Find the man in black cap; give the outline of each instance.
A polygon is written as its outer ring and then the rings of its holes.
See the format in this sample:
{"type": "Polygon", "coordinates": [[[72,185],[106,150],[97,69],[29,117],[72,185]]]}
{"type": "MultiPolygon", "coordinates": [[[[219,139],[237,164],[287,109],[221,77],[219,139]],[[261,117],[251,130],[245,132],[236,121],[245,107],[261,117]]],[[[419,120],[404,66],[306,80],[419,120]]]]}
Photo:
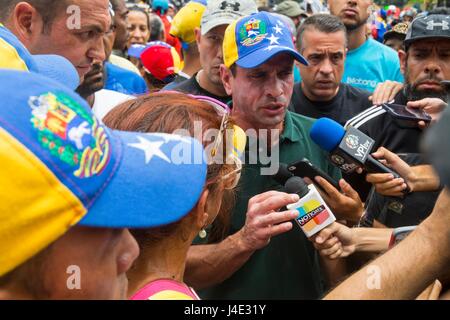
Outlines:
{"type": "MultiPolygon", "coordinates": [[[[421,102],[447,100],[446,88],[440,82],[450,78],[450,18],[447,14],[431,14],[423,15],[415,19],[409,28],[404,42],[405,50],[399,50],[402,70],[405,76],[405,87],[395,96],[394,103],[414,107],[421,102]]],[[[376,105],[348,120],[346,125],[355,127],[374,139],[375,143],[372,150],[375,151],[382,146],[397,154],[410,165],[417,165],[426,164],[420,151],[419,142],[423,131],[421,127],[405,127],[392,116],[381,106],[376,105]]],[[[406,225],[418,224],[429,215],[440,190],[434,192],[412,193],[402,198],[384,197],[374,192],[366,202],[366,222],[371,222],[374,218],[389,227],[398,227],[406,225]]],[[[406,187],[401,178],[394,182],[401,186],[406,187]]]]}
{"type": "MultiPolygon", "coordinates": [[[[447,98],[445,89],[440,82],[450,78],[450,16],[446,14],[430,14],[417,17],[410,26],[404,42],[405,50],[399,50],[402,71],[405,76],[405,86],[394,98],[394,102],[406,106],[409,102],[429,98],[438,98],[445,101],[447,98]]],[[[400,128],[382,106],[373,106],[349,120],[345,126],[351,125],[366,133],[375,140],[374,150],[381,146],[385,147],[394,152],[419,152],[418,141],[422,131],[418,128],[412,129],[400,128]]]]}

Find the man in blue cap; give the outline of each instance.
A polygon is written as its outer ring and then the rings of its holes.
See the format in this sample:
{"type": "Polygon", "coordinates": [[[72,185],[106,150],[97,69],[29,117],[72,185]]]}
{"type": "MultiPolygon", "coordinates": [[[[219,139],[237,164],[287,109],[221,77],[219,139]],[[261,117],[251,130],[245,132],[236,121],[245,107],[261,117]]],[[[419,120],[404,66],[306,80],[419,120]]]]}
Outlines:
{"type": "MultiPolygon", "coordinates": [[[[281,209],[288,204],[296,202],[299,196],[271,190],[281,190],[283,186],[261,171],[266,167],[260,155],[250,154],[251,146],[246,150],[245,159],[258,156],[257,163],[244,165],[228,236],[220,243],[193,246],[189,254],[185,278],[196,287],[208,287],[200,294],[206,299],[318,299],[323,292],[322,277],[316,252],[300,229],[293,226],[291,220],[297,218],[298,213],[281,209]]],[[[306,65],[306,60],[296,51],[288,28],[278,17],[266,12],[260,12],[237,20],[226,29],[223,47],[224,63],[221,67],[221,77],[227,92],[233,99],[232,113],[236,123],[246,131],[249,138],[253,139],[249,132],[259,132],[258,141],[260,147],[265,143],[261,132],[265,130],[273,137],[277,131],[281,134],[269,143],[272,155],[279,151],[279,162],[291,163],[305,157],[337,180],[341,174],[328,161],[324,152],[309,139],[309,131],[314,120],[286,111],[294,88],[293,69],[294,59],[306,65]]],[[[271,166],[278,166],[273,156],[271,166]]],[[[344,191],[346,187],[341,181],[344,191]]]]}

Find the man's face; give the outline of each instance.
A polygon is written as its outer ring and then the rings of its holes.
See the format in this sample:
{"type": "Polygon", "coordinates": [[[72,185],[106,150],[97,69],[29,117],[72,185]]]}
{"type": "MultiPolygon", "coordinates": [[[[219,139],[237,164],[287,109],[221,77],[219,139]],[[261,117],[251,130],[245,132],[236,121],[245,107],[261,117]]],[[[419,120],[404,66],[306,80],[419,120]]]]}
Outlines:
{"type": "Polygon", "coordinates": [[[285,114],[292,95],[294,81],[293,76],[293,57],[286,53],[280,53],[258,67],[250,69],[236,67],[236,75],[233,77],[230,70],[225,68],[222,64],[221,70],[224,86],[228,94],[232,95],[233,99],[233,115],[239,118],[240,125],[244,128],[265,129],[279,128],[284,120],[285,114]]]}
{"type": "Polygon", "coordinates": [[[402,70],[405,75],[406,89],[409,100],[417,100],[428,97],[436,97],[445,100],[446,96],[445,88],[440,85],[441,80],[450,79],[450,39],[429,39],[427,40],[418,40],[412,43],[409,48],[407,53],[400,51],[400,57],[402,70]]]}
{"type": "Polygon", "coordinates": [[[200,58],[200,63],[204,72],[205,72],[209,81],[215,85],[223,85],[220,76],[220,66],[223,62],[222,44],[223,44],[224,35],[227,25],[221,25],[213,28],[204,35],[202,35],[199,29],[196,30],[196,34],[198,47],[200,58]]]}
{"type": "Polygon", "coordinates": [[[329,3],[330,13],[340,18],[345,25],[349,31],[356,29],[365,24],[368,19],[369,15],[369,6],[372,5],[372,0],[330,0],[329,3]]]}
{"type": "Polygon", "coordinates": [[[332,33],[324,33],[308,27],[303,35],[301,54],[308,60],[310,66],[300,65],[300,70],[302,77],[302,87],[303,91],[308,98],[313,101],[329,101],[337,94],[344,70],[344,65],[346,52],[345,41],[345,34],[343,31],[332,33]]]}
{"type": "Polygon", "coordinates": [[[114,24],[116,27],[116,37],[114,45],[114,49],[121,50],[125,50],[129,36],[128,27],[128,20],[127,22],[128,12],[129,12],[125,4],[125,0],[120,0],[116,9],[114,19],[114,24]]]}
{"type": "Polygon", "coordinates": [[[111,27],[111,18],[109,13],[107,0],[74,0],[72,4],[77,5],[80,10],[80,25],[68,23],[76,20],[62,9],[51,25],[49,32],[44,33],[40,30],[29,45],[29,50],[34,54],[57,54],[66,57],[76,68],[81,79],[89,72],[94,61],[105,61],[105,56],[103,42],[103,35],[111,27]]]}
{"type": "Polygon", "coordinates": [[[127,47],[130,48],[134,44],[145,44],[149,41],[151,29],[150,31],[148,24],[148,21],[145,13],[138,11],[133,10],[129,12],[128,17],[128,25],[129,37],[127,47]]]}
{"type": "Polygon", "coordinates": [[[44,299],[99,299],[103,300],[116,299],[126,299],[128,284],[126,273],[139,253],[138,245],[127,229],[110,229],[81,227],[76,226],[51,245],[49,253],[45,260],[40,282],[42,286],[39,290],[49,295],[44,299]],[[79,280],[79,289],[75,286],[79,280]]]}

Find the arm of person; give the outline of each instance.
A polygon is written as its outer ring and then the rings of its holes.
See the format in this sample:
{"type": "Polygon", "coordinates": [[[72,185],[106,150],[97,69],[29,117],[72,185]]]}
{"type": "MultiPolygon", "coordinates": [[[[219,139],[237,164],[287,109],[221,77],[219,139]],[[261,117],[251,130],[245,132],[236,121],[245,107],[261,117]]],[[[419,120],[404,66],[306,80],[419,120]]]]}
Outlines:
{"type": "Polygon", "coordinates": [[[403,192],[406,188],[408,186],[411,192],[418,191],[434,191],[439,189],[440,185],[440,181],[433,168],[429,165],[421,165],[413,167],[410,166],[399,157],[385,148],[381,147],[376,152],[372,154],[375,158],[380,159],[388,166],[396,171],[403,178],[394,178],[392,174],[368,174],[366,178],[368,182],[373,184],[377,193],[387,196],[404,196],[403,192]]]}
{"type": "Polygon", "coordinates": [[[319,252],[321,256],[327,257],[329,259],[335,259],[344,258],[356,252],[369,252],[376,253],[388,250],[391,240],[393,229],[383,228],[350,228],[335,221],[334,223],[320,231],[316,237],[312,240],[315,247],[319,252]]]}
{"type": "Polygon", "coordinates": [[[450,261],[450,214],[448,209],[450,205],[450,198],[448,190],[444,190],[439,197],[431,215],[421,224],[402,242],[354,274],[327,295],[324,299],[414,299],[434,280],[447,272],[450,261]]]}
{"type": "Polygon", "coordinates": [[[242,267],[255,251],[264,247],[269,243],[271,238],[275,236],[286,232],[292,229],[293,225],[291,221],[299,216],[297,210],[277,211],[277,210],[299,200],[299,196],[294,194],[288,194],[276,191],[269,191],[264,193],[257,195],[249,200],[245,224],[239,231],[216,244],[200,245],[195,245],[191,246],[188,252],[186,265],[185,280],[188,284],[197,289],[208,287],[222,282],[228,278],[235,272],[242,267]]]}
{"type": "Polygon", "coordinates": [[[376,86],[375,90],[371,96],[370,95],[369,100],[371,100],[374,105],[378,105],[383,103],[387,103],[393,100],[398,92],[403,89],[403,83],[387,80],[386,82],[380,83],[376,86]]]}

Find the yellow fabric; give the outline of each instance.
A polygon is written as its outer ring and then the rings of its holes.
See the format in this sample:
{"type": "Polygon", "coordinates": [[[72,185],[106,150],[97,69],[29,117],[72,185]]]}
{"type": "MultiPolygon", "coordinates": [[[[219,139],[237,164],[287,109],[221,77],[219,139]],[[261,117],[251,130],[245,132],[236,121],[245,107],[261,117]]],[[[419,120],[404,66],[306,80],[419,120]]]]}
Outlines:
{"type": "Polygon", "coordinates": [[[178,11],[178,13],[174,16],[169,33],[174,36],[178,38],[183,42],[187,43],[191,43],[195,42],[195,34],[194,32],[195,28],[200,28],[201,20],[203,14],[206,8],[203,4],[191,1],[178,11]]]}
{"type": "Polygon", "coordinates": [[[232,22],[227,28],[225,32],[223,44],[223,48],[224,62],[225,66],[229,68],[230,67],[238,60],[238,49],[236,43],[236,39],[235,32],[237,21],[232,22]]]}
{"type": "Polygon", "coordinates": [[[0,38],[0,69],[10,69],[22,71],[28,71],[28,68],[26,64],[22,59],[15,48],[10,44],[4,40],[5,39],[0,38]]]}
{"type": "Polygon", "coordinates": [[[87,211],[77,197],[32,153],[0,126],[0,261],[0,276],[4,275],[41,251],[65,233],[68,229],[79,221],[87,211]]]}
{"type": "Polygon", "coordinates": [[[157,293],[151,296],[148,300],[194,300],[193,298],[183,293],[177,291],[171,290],[165,290],[157,293]]]}
{"type": "Polygon", "coordinates": [[[181,62],[180,57],[175,48],[173,47],[172,46],[171,51],[173,59],[173,73],[178,74],[178,73],[181,69],[181,62]]]}
{"type": "Polygon", "coordinates": [[[236,125],[233,126],[234,131],[233,140],[233,154],[239,158],[240,158],[243,153],[244,153],[246,145],[247,137],[243,129],[236,125]]]}

